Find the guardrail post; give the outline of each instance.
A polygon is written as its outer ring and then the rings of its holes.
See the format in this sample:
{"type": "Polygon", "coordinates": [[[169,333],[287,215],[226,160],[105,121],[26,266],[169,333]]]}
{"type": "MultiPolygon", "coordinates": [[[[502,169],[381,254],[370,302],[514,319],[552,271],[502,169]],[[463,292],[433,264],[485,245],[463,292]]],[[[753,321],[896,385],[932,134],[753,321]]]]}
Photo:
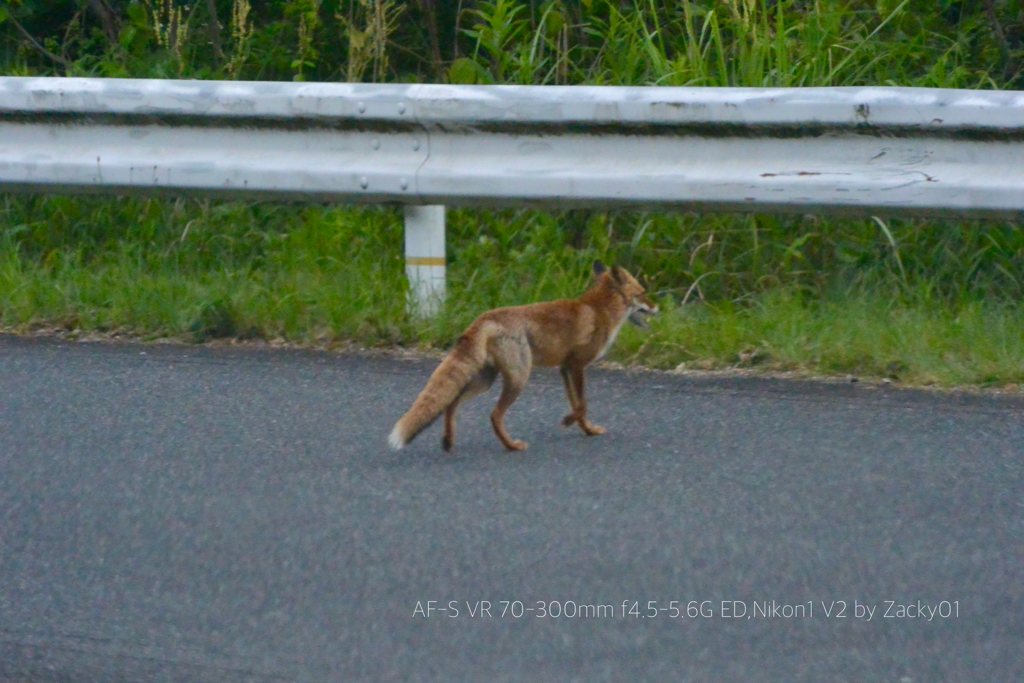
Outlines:
{"type": "Polygon", "coordinates": [[[409,309],[416,314],[426,317],[434,316],[445,298],[446,262],[445,257],[445,205],[416,206],[410,205],[405,207],[405,241],[406,271],[410,286],[409,309]]]}

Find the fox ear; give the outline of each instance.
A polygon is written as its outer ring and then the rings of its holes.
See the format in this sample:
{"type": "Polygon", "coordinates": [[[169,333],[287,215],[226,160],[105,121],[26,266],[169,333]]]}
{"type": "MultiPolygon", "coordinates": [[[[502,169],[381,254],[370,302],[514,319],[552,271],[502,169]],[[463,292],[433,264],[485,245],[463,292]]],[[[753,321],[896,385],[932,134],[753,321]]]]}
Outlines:
{"type": "Polygon", "coordinates": [[[595,260],[593,267],[593,271],[595,276],[599,276],[606,272],[607,268],[600,260],[595,260]]]}
{"type": "Polygon", "coordinates": [[[623,278],[622,276],[624,272],[620,266],[617,265],[612,267],[611,272],[612,277],[620,286],[623,282],[623,278]]]}

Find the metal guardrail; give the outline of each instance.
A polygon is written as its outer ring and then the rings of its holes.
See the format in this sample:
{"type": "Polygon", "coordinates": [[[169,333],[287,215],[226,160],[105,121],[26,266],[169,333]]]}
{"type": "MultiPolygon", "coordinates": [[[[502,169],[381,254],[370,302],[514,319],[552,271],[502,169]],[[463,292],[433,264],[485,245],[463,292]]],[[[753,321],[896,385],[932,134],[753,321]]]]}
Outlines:
{"type": "MultiPolygon", "coordinates": [[[[690,210],[864,214],[890,213],[1024,216],[1024,93],[903,88],[811,88],[801,89],[394,85],[49,78],[0,78],[0,190],[38,192],[161,192],[373,203],[573,207],[653,207],[690,210]]],[[[425,253],[409,255],[410,275],[443,280],[443,215],[410,213],[425,253]]]]}
{"type": "Polygon", "coordinates": [[[1024,93],[898,88],[756,89],[325,84],[50,78],[0,78],[0,186],[8,190],[49,191],[157,190],[344,201],[463,205],[646,206],[700,210],[782,211],[867,214],[888,212],[983,214],[1024,214],[1024,93]]]}

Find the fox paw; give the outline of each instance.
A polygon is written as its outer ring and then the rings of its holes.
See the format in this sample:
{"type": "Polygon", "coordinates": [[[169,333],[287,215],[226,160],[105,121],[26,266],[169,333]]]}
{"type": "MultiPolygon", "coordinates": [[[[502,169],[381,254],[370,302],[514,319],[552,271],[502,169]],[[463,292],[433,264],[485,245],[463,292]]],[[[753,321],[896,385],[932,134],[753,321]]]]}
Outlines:
{"type": "Polygon", "coordinates": [[[589,436],[593,436],[602,435],[606,433],[606,429],[600,426],[588,424],[584,426],[584,432],[589,436]]]}
{"type": "Polygon", "coordinates": [[[506,444],[506,448],[511,451],[522,451],[528,449],[528,445],[525,441],[517,440],[510,443],[511,444],[506,444]]]}

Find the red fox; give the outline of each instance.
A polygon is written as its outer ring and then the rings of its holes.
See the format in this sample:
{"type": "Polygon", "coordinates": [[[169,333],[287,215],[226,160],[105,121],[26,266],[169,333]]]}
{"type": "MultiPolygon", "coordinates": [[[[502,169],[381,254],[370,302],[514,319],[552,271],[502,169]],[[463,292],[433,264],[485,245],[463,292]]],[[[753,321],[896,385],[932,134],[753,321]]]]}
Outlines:
{"type": "Polygon", "coordinates": [[[602,435],[606,430],[587,421],[584,391],[584,371],[587,365],[604,356],[627,319],[641,327],[648,327],[644,316],[656,314],[659,308],[645,296],[645,290],[630,273],[617,265],[608,270],[599,260],[593,266],[595,280],[591,288],[578,298],[491,310],[479,316],[466,330],[448,355],[436,369],[408,412],[395,425],[387,442],[394,450],[401,449],[444,412],[443,448],[446,452],[452,448],[455,435],[455,414],[460,403],[489,389],[499,373],[503,379],[503,389],[490,419],[498,439],[508,450],[525,450],[528,444],[510,437],[503,424],[504,415],[523,390],[534,365],[560,368],[571,411],[562,421],[564,427],[577,423],[586,435],[602,435]]]}

